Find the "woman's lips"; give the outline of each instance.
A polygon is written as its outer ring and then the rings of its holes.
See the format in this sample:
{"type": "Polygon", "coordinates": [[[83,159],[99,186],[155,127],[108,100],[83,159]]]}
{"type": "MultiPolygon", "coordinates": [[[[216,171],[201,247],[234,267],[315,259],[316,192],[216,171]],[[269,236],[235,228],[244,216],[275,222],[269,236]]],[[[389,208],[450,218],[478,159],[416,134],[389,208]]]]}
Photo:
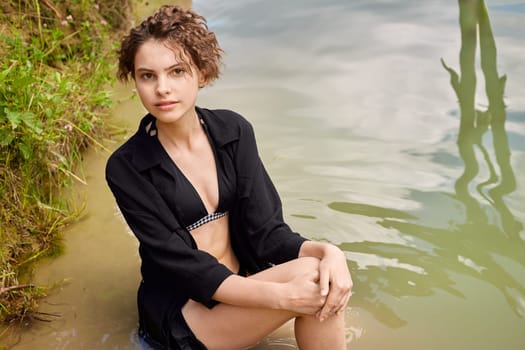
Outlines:
{"type": "Polygon", "coordinates": [[[165,101],[155,104],[155,105],[158,109],[163,110],[168,110],[174,107],[178,102],[179,101],[165,101]]]}

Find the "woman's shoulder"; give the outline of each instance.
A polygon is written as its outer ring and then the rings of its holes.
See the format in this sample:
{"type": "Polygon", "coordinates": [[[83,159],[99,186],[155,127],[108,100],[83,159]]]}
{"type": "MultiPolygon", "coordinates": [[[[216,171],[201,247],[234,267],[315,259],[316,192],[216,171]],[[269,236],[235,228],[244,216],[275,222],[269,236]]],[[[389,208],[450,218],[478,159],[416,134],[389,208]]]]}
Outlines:
{"type": "MultiPolygon", "coordinates": [[[[125,163],[132,164],[138,168],[142,168],[147,167],[149,163],[153,163],[158,162],[159,154],[160,154],[154,138],[148,132],[149,126],[153,122],[153,117],[148,114],[140,122],[138,130],[112,153],[109,157],[107,163],[107,167],[114,165],[125,163]]],[[[157,131],[152,129],[152,132],[157,131]]]]}
{"type": "Polygon", "coordinates": [[[209,128],[212,134],[219,144],[224,144],[234,140],[241,140],[250,139],[254,137],[253,127],[250,121],[240,114],[234,111],[227,109],[210,109],[197,107],[197,112],[203,119],[205,123],[209,128]]]}
{"type": "Polygon", "coordinates": [[[135,133],[121,144],[119,147],[114,150],[108,159],[110,162],[116,159],[129,159],[134,154],[136,149],[139,149],[138,145],[140,137],[135,133]]]}

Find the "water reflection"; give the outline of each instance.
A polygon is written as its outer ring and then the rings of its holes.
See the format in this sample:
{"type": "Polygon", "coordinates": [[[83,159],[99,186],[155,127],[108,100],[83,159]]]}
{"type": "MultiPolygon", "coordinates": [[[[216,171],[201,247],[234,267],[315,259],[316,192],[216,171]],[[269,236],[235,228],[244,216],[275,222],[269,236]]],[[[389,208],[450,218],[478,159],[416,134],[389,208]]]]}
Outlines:
{"type": "Polygon", "coordinates": [[[516,182],[510,159],[511,154],[507,134],[505,129],[506,113],[504,99],[506,76],[499,76],[497,70],[496,47],[486,7],[483,1],[472,2],[460,1],[460,22],[462,37],[462,45],[460,55],[460,63],[461,77],[442,60],[443,65],[450,74],[452,86],[458,98],[461,114],[460,128],[457,142],[460,155],[465,165],[465,171],[457,181],[455,187],[458,199],[462,201],[467,209],[467,216],[469,221],[478,220],[487,220],[479,203],[470,195],[468,187],[470,183],[478,174],[479,168],[475,152],[476,145],[481,152],[490,172],[489,178],[476,186],[476,190],[483,198],[487,199],[500,214],[504,232],[513,240],[521,241],[519,235],[523,225],[515,220],[508,207],[503,200],[503,196],[512,192],[516,189],[516,182]],[[476,27],[479,27],[480,61],[485,80],[485,89],[489,103],[488,108],[484,111],[475,109],[475,95],[476,85],[475,64],[476,42],[477,34],[476,27]],[[499,177],[496,167],[487,150],[482,143],[482,138],[489,129],[489,125],[492,132],[493,146],[495,154],[496,164],[501,172],[499,177]],[[495,186],[485,191],[491,184],[495,186]]]}
{"type": "MultiPolygon", "coordinates": [[[[464,171],[455,182],[451,208],[461,202],[459,209],[464,217],[462,221],[450,219],[447,228],[437,228],[412,214],[396,210],[346,202],[330,203],[329,208],[342,212],[380,218],[378,224],[388,229],[398,230],[407,240],[407,244],[365,241],[340,244],[348,252],[371,255],[381,260],[382,264],[368,266],[358,272],[358,292],[353,299],[354,305],[367,309],[382,323],[393,328],[402,326],[406,323],[380,295],[385,294],[393,297],[416,296],[429,296],[439,289],[460,298],[465,296],[452,277],[453,273],[471,277],[488,283],[499,290],[515,314],[521,318],[525,317],[525,288],[509,267],[510,262],[525,267],[525,245],[520,236],[523,226],[515,217],[503,198],[516,190],[516,179],[511,164],[511,155],[507,133],[505,129],[506,111],[504,100],[506,76],[499,76],[497,68],[497,50],[486,6],[483,0],[473,1],[459,0],[459,21],[461,34],[460,69],[459,74],[442,60],[442,65],[450,75],[451,85],[459,101],[460,121],[457,143],[459,155],[464,163],[464,171]],[[488,105],[484,110],[476,109],[476,49],[479,41],[480,59],[488,105]],[[475,185],[474,181],[480,174],[480,160],[488,170],[488,178],[475,185]],[[492,139],[492,151],[482,142],[492,139]]],[[[358,268],[356,263],[351,262],[354,269],[358,268]]],[[[412,196],[417,197],[417,193],[413,191],[412,196]]]]}
{"type": "Polygon", "coordinates": [[[473,239],[482,232],[493,235],[491,239],[484,242],[491,242],[490,249],[476,251],[471,254],[471,260],[479,262],[485,270],[482,276],[501,290],[508,302],[513,306],[513,310],[523,317],[525,313],[512,291],[518,291],[519,295],[525,296],[525,289],[496,262],[490,252],[508,256],[525,267],[524,244],[519,234],[524,225],[515,219],[505,202],[503,197],[516,189],[516,182],[510,159],[511,155],[508,138],[505,128],[506,114],[504,96],[506,76],[499,76],[497,68],[497,50],[486,6],[484,1],[459,1],[462,41],[460,56],[460,75],[442,61],[444,67],[450,73],[451,83],[460,104],[460,128],[457,142],[460,155],[465,165],[465,170],[455,184],[457,199],[461,201],[466,209],[466,221],[461,231],[471,233],[473,239]],[[476,186],[476,190],[499,214],[501,226],[491,225],[488,217],[481,204],[469,193],[469,185],[478,174],[479,166],[474,147],[478,147],[489,170],[489,178],[476,186]],[[476,42],[479,37],[480,60],[485,82],[485,91],[489,102],[487,110],[477,110],[475,101],[476,79],[475,66],[476,42]],[[490,128],[492,137],[495,163],[482,143],[483,137],[490,128]]]}

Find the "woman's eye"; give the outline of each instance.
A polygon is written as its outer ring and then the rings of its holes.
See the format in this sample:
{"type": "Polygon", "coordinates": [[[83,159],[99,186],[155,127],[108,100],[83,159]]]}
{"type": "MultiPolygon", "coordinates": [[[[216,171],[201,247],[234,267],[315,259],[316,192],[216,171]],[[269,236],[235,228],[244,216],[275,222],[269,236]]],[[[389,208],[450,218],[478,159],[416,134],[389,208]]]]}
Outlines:
{"type": "Polygon", "coordinates": [[[141,79],[146,80],[148,80],[152,79],[153,75],[150,73],[145,73],[141,74],[141,79]]]}
{"type": "Polygon", "coordinates": [[[184,74],[185,72],[183,68],[176,68],[172,70],[172,74],[176,76],[179,76],[184,74]]]}

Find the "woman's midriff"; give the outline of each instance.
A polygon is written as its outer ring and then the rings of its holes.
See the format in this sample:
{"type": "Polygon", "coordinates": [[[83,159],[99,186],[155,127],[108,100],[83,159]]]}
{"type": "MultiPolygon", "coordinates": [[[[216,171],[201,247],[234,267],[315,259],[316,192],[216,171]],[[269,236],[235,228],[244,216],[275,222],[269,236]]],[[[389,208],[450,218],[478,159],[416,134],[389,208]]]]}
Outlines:
{"type": "Polygon", "coordinates": [[[228,220],[228,215],[207,223],[191,231],[190,232],[196,242],[197,246],[199,249],[207,252],[213,256],[221,263],[228,267],[232,272],[237,273],[240,267],[239,263],[232,249],[230,238],[228,220]]]}

